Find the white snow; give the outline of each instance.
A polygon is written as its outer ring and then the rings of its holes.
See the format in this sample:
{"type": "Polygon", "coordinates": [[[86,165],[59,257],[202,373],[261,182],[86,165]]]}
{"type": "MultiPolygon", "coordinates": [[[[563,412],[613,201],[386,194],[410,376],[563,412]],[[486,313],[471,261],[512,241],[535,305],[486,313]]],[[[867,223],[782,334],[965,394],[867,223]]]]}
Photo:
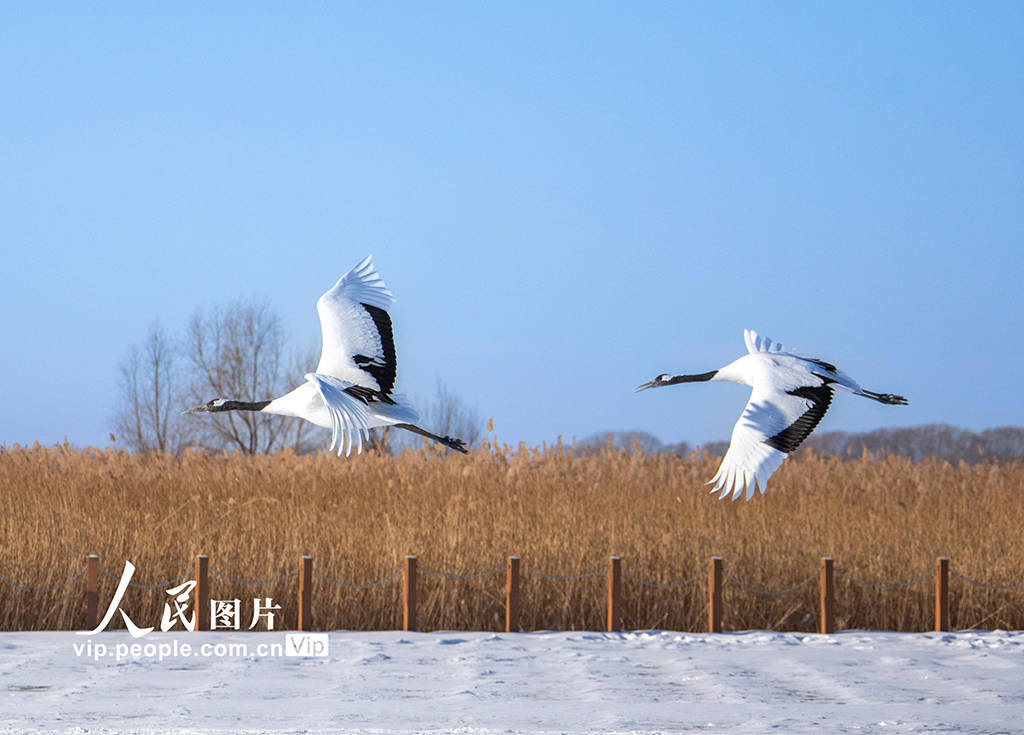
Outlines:
{"type": "Polygon", "coordinates": [[[252,652],[258,643],[284,643],[284,633],[155,633],[135,641],[122,631],[90,637],[61,632],[0,634],[0,732],[135,733],[316,733],[337,732],[380,733],[444,732],[477,733],[691,732],[712,733],[1007,733],[1024,731],[1024,633],[976,631],[920,634],[850,631],[830,636],[761,632],[710,635],[666,632],[606,633],[558,632],[507,634],[455,632],[451,633],[330,632],[327,657],[261,657],[252,652]],[[92,641],[113,649],[119,644],[243,643],[250,647],[250,655],[213,657],[184,656],[94,659],[76,656],[72,647],[92,641]]]}

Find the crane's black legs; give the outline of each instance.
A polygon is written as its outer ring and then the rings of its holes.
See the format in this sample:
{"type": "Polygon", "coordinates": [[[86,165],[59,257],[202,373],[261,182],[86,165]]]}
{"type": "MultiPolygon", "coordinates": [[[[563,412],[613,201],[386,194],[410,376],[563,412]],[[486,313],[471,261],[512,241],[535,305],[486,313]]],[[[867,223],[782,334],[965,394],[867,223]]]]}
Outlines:
{"type": "Polygon", "coordinates": [[[884,404],[891,405],[908,405],[908,400],[904,397],[899,395],[888,393],[878,393],[864,389],[863,392],[857,394],[877,401],[884,404]]]}
{"type": "Polygon", "coordinates": [[[402,423],[394,424],[395,428],[401,428],[428,438],[461,453],[468,453],[465,444],[462,440],[446,436],[440,437],[413,424],[402,423]]]}

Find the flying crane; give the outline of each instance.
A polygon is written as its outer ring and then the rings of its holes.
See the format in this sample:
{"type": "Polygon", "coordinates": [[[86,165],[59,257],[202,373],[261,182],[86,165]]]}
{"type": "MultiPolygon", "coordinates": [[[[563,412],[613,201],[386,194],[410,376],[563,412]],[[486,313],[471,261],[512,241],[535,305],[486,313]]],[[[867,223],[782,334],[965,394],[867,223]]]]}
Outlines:
{"type": "Polygon", "coordinates": [[[393,295],[373,266],[372,256],[368,256],[338,280],[336,284],[319,298],[317,306],[322,332],[322,352],[316,371],[305,375],[306,382],[281,397],[253,402],[216,398],[184,413],[215,412],[242,410],[296,417],[332,430],[331,449],[349,456],[354,448],[359,454],[371,427],[392,426],[421,435],[459,452],[467,453],[463,440],[434,434],[417,425],[420,419],[416,411],[403,397],[392,392],[396,377],[396,360],[391,320],[387,310],[394,301],[393,295]]]}
{"type": "Polygon", "coordinates": [[[806,439],[820,422],[831,403],[835,390],[839,389],[889,405],[908,405],[904,396],[867,390],[832,364],[823,360],[804,357],[788,351],[781,345],[750,330],[743,330],[748,353],[722,368],[695,375],[679,375],[661,374],[653,380],[638,387],[636,391],[688,382],[722,381],[738,383],[752,388],[750,398],[733,430],[729,447],[715,476],[708,484],[724,498],[731,493],[734,501],[744,493],[748,501],[757,489],[764,494],[768,479],[786,457],[806,439]]]}

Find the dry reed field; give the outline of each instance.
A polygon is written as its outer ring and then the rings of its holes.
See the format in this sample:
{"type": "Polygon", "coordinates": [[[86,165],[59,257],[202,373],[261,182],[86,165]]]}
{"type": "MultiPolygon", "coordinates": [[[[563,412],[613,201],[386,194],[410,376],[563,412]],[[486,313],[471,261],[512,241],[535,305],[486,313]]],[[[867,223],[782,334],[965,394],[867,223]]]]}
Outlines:
{"type": "MultiPolygon", "coordinates": [[[[393,457],[371,454],[345,459],[321,455],[221,456],[187,453],[182,457],[40,447],[0,449],[0,575],[30,588],[57,585],[81,569],[91,552],[117,576],[128,558],[138,567],[133,582],[147,584],[177,577],[194,566],[197,554],[209,554],[211,568],[245,581],[272,578],[297,568],[302,554],[312,554],[316,570],[345,583],[369,583],[396,572],[407,554],[417,554],[420,568],[461,574],[503,568],[508,555],[519,555],[524,571],[566,575],[607,568],[609,555],[622,555],[624,573],[665,584],[703,573],[711,556],[723,556],[725,570],[751,587],[779,590],[809,577],[825,556],[834,556],[836,569],[865,582],[886,584],[907,581],[933,569],[938,556],[950,556],[953,570],[984,583],[1007,584],[1022,581],[1024,462],[951,466],[946,462],[800,457],[786,463],[771,481],[768,494],[747,502],[721,501],[704,490],[718,459],[604,451],[576,458],[558,448],[479,448],[468,456],[442,456],[427,448],[393,457]]],[[[504,573],[471,580],[419,576],[420,629],[501,630],[504,623],[504,573]]],[[[864,588],[836,575],[836,627],[916,631],[932,627],[932,577],[898,591],[864,588]]],[[[603,629],[606,577],[556,581],[523,574],[521,624],[524,629],[603,629]]],[[[314,629],[393,629],[401,627],[401,577],[367,591],[343,589],[313,576],[314,629]]],[[[622,583],[626,627],[700,631],[706,629],[707,579],[674,589],[649,588],[627,578],[622,583]]],[[[817,624],[817,583],[777,597],[756,595],[727,580],[724,589],[724,628],[814,631],[817,624]]],[[[29,593],[0,582],[0,630],[74,629],[84,627],[84,576],[60,591],[29,593]]],[[[951,617],[955,628],[1024,629],[1024,589],[979,589],[955,577],[951,581],[951,617]]],[[[210,595],[216,599],[271,597],[282,606],[279,628],[296,627],[298,577],[264,585],[241,585],[211,574],[210,595]]],[[[121,605],[139,625],[158,625],[166,591],[130,589],[121,605]]],[[[106,609],[117,583],[100,576],[100,614],[106,609]]]]}

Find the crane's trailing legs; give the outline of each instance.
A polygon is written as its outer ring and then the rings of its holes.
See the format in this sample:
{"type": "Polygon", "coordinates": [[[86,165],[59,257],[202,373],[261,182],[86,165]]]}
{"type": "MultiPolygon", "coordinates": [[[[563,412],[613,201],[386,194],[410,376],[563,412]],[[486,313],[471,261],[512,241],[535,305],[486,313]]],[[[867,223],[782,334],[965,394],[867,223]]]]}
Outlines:
{"type": "Polygon", "coordinates": [[[444,445],[456,451],[463,453],[468,453],[464,442],[460,439],[454,438],[447,436],[441,437],[412,424],[403,423],[393,424],[397,428],[403,429],[430,439],[436,442],[444,445]]]}
{"type": "Polygon", "coordinates": [[[876,393],[863,388],[862,391],[854,394],[866,397],[887,405],[908,405],[908,400],[904,397],[899,395],[888,393],[876,393]]]}

